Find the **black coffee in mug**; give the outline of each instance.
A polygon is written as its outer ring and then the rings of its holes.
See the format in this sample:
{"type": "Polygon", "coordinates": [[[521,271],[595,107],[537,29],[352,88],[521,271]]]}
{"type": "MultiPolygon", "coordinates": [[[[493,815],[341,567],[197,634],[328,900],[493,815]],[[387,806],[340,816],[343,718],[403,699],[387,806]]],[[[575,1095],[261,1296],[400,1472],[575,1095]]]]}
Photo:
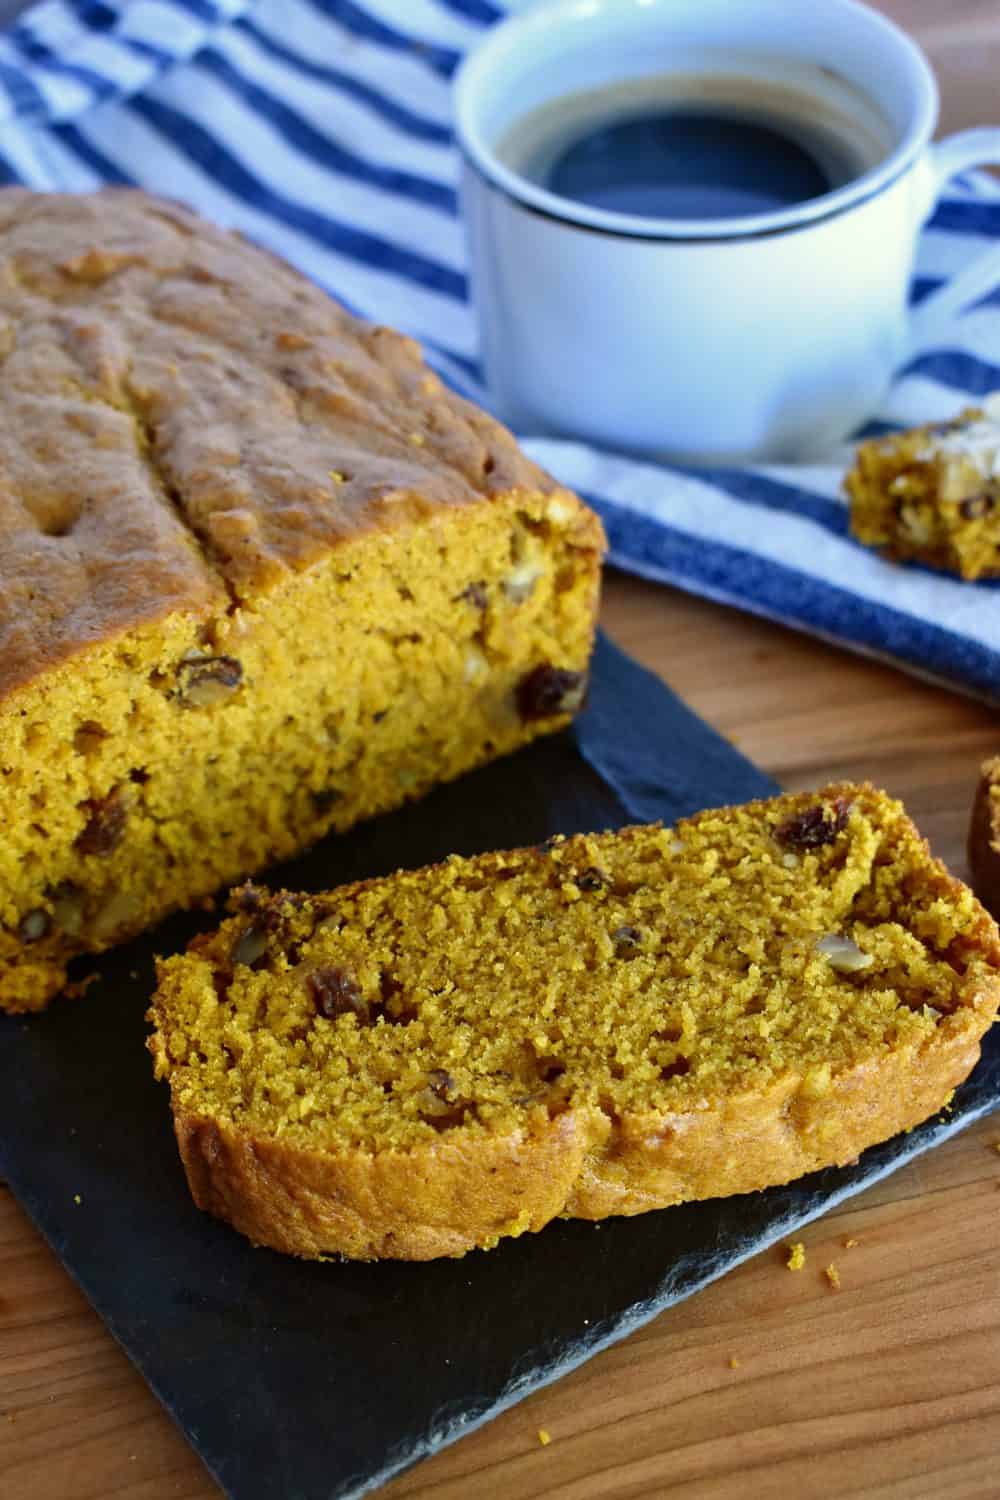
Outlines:
{"type": "Polygon", "coordinates": [[[863,118],[820,105],[815,97],[780,84],[708,75],[666,75],[565,96],[527,113],[509,130],[497,149],[500,159],[519,175],[561,197],[603,211],[649,218],[722,219],[780,210],[813,199],[853,181],[884,155],[884,137],[863,118]]]}

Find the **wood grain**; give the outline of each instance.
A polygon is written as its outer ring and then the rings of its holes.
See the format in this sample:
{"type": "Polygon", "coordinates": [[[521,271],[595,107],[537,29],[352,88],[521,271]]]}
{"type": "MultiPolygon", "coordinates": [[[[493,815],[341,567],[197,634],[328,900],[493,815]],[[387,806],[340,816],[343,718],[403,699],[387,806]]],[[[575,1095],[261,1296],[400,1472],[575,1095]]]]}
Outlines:
{"type": "MultiPolygon", "coordinates": [[[[783,1500],[790,1494],[894,1500],[996,1500],[1000,1493],[1000,1151],[1000,1117],[993,1117],[806,1230],[807,1267],[792,1274],[776,1250],[758,1257],[571,1375],[385,1488],[382,1500],[646,1500],[783,1500]],[[832,1291],[822,1272],[831,1261],[840,1268],[841,1290],[832,1291]]],[[[612,574],[607,585],[605,624],[620,643],[661,674],[697,709],[791,788],[839,777],[869,777],[904,798],[942,856],[964,873],[964,832],[978,760],[1000,747],[995,713],[771,624],[612,574]]],[[[0,1188],[0,1494],[7,1500],[214,1500],[220,1492],[8,1193],[0,1188]]],[[[947,129],[1000,118],[1000,2],[993,0],[885,0],[884,9],[922,37],[941,78],[947,129]]]]}

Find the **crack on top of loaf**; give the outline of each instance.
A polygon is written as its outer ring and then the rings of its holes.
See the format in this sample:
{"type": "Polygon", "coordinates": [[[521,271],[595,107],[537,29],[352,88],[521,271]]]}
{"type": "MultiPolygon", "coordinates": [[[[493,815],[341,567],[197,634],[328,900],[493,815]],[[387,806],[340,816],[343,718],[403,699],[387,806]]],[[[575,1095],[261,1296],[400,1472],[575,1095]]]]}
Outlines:
{"type": "Polygon", "coordinates": [[[221,583],[229,598],[231,612],[240,605],[241,601],[222,567],[214,556],[211,548],[193,525],[187,513],[182,492],[168,466],[162,462],[158,450],[157,431],[149,406],[136,389],[130,362],[122,373],[120,383],[121,407],[103,397],[98,398],[130,417],[134,425],[137,452],[155,488],[167,503],[192,544],[213,576],[221,583]]]}
{"type": "Polygon", "coordinates": [[[190,238],[194,237],[195,231],[187,221],[187,216],[191,217],[191,211],[178,201],[174,209],[172,199],[160,198],[151,202],[147,209],[149,216],[169,226],[179,237],[190,238]]]}
{"type": "MultiPolygon", "coordinates": [[[[53,306],[90,336],[84,347],[68,346],[89,399],[120,412],[134,425],[137,462],[148,472],[153,496],[178,523],[193,555],[234,608],[245,602],[258,579],[266,585],[329,554],[357,532],[396,523],[387,501],[406,500],[415,516],[512,493],[549,493],[551,485],[500,426],[448,388],[422,359],[418,344],[395,331],[358,319],[295,269],[251,242],[201,222],[183,207],[133,194],[107,195],[107,236],[99,204],[55,199],[58,231],[50,258],[45,244],[46,213],[8,261],[25,289],[9,298],[27,324],[51,320],[53,306]],[[254,425],[246,442],[232,436],[236,472],[216,477],[212,433],[245,428],[248,411],[254,425]],[[291,455],[283,472],[263,456],[272,424],[279,456],[291,455]],[[294,475],[301,476],[301,497],[294,493],[294,475]]],[[[403,505],[400,525],[411,517],[403,505]]]]}
{"type": "Polygon", "coordinates": [[[16,325],[10,318],[0,320],[0,370],[5,365],[7,361],[16,350],[18,341],[16,325]]]}

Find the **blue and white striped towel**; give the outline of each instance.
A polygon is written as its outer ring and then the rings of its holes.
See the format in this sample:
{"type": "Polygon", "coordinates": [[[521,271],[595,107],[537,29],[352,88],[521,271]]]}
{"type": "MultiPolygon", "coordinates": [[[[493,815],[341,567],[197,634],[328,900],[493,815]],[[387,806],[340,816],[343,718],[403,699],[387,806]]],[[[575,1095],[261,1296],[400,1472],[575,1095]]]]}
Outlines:
{"type": "MultiPolygon", "coordinates": [[[[503,11],[489,0],[42,0],[0,38],[0,178],[44,189],[87,190],[109,182],[138,184],[181,199],[280,252],[357,312],[400,327],[422,340],[430,360],[460,391],[489,404],[481,387],[456,196],[458,166],[450,131],[449,81],[464,51],[503,11]]],[[[1000,703],[1000,584],[964,584],[920,568],[893,568],[849,540],[838,466],[744,468],[691,473],[624,460],[575,443],[532,440],[528,450],[559,477],[591,498],[608,524],[614,562],[626,569],[768,616],[1000,703]]],[[[1000,292],[954,320],[945,343],[916,359],[901,375],[878,422],[890,426],[949,416],[975,397],[1000,386],[1000,292]]],[[[1000,185],[981,175],[955,180],[922,237],[914,298],[923,296],[1000,238],[1000,185]]]]}

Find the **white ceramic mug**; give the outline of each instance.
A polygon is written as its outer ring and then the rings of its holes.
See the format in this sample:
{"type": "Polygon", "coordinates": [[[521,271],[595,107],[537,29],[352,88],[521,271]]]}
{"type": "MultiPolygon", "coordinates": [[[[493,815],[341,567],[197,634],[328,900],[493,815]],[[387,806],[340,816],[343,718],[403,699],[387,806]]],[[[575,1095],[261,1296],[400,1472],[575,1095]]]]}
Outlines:
{"type": "Polygon", "coordinates": [[[698,463],[812,457],[845,437],[876,410],[896,369],[954,313],[1000,282],[1000,249],[993,249],[913,313],[906,307],[917,236],[946,178],[971,165],[1000,161],[1000,129],[969,130],[932,146],[939,103],[934,77],[921,50],[890,21],[851,0],[553,0],[496,26],[463,65],[456,80],[456,128],[463,155],[463,201],[469,234],[471,285],[480,320],[484,369],[496,409],[520,433],[575,436],[640,454],[698,463]],[[514,172],[497,156],[497,146],[526,112],[567,95],[671,72],[701,70],[793,85],[815,96],[817,108],[845,108],[850,94],[883,121],[884,153],[845,186],[777,211],[729,219],[655,219],[608,212],[554,194],[514,172]]]}

